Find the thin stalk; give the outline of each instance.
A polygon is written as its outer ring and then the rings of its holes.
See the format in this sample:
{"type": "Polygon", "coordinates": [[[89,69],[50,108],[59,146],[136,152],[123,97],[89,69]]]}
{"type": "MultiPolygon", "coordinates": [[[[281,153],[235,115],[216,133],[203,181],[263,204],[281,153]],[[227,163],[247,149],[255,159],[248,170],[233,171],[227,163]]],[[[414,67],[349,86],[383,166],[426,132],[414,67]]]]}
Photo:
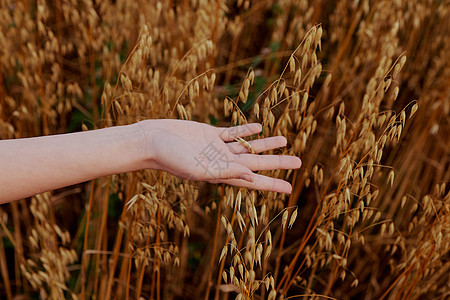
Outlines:
{"type": "Polygon", "coordinates": [[[212,278],[212,273],[215,266],[215,261],[217,244],[220,227],[221,210],[222,206],[222,200],[224,192],[224,186],[222,183],[222,186],[220,190],[220,197],[218,205],[217,215],[216,226],[213,245],[211,257],[210,267],[209,269],[207,283],[207,287],[205,295],[205,300],[209,299],[209,296],[210,288],[212,284],[211,280],[212,278]]]}
{"type": "Polygon", "coordinates": [[[90,76],[91,86],[92,100],[93,116],[93,120],[94,124],[96,124],[98,117],[98,106],[96,96],[95,72],[95,61],[94,57],[93,40],[92,30],[92,26],[89,22],[88,34],[89,38],[89,58],[90,76]]]}
{"type": "MultiPolygon", "coordinates": [[[[268,260],[264,259],[262,261],[262,274],[267,274],[267,272],[268,260]]],[[[266,290],[264,287],[261,292],[261,297],[262,299],[266,299],[265,294],[266,294],[266,290]]],[[[263,253],[266,253],[267,245],[265,242],[264,245],[263,253]]],[[[264,237],[269,229],[269,228],[266,228],[264,231],[264,237]]]]}
{"type": "MultiPolygon", "coordinates": [[[[108,283],[107,283],[105,299],[111,299],[112,288],[115,271],[117,265],[119,254],[120,249],[122,244],[122,240],[124,232],[123,227],[119,226],[119,229],[117,234],[113,252],[112,260],[109,272],[108,283]]],[[[136,174],[134,171],[132,174],[131,184],[128,185],[126,196],[126,202],[128,202],[134,190],[136,178],[136,174]]],[[[123,224],[126,218],[126,208],[122,212],[120,222],[123,224]]]]}
{"type": "MultiPolygon", "coordinates": [[[[146,264],[142,263],[141,264],[139,267],[140,268],[139,273],[137,280],[137,292],[136,299],[140,299],[140,296],[142,289],[143,280],[145,272],[145,268],[146,264]]],[[[150,235],[148,235],[146,241],[145,247],[146,249],[149,245],[150,241],[150,235]]],[[[152,299],[154,299],[153,296],[153,288],[152,291],[152,299]]],[[[153,282],[155,281],[153,280],[152,284],[152,288],[154,287],[153,282]]]]}
{"type": "MultiPolygon", "coordinates": [[[[277,279],[281,262],[281,258],[283,250],[285,238],[287,230],[286,231],[284,227],[282,230],[282,234],[280,239],[280,243],[275,264],[274,279],[276,283],[277,279]]],[[[293,192],[289,197],[288,203],[287,207],[291,207],[293,199],[293,192]]],[[[294,183],[296,179],[297,171],[294,172],[293,180],[292,182],[294,183]]],[[[288,212],[288,219],[290,219],[291,212],[288,212]]]]}
{"type": "MultiPolygon", "coordinates": [[[[234,61],[236,54],[237,50],[239,43],[238,45],[240,34],[242,32],[239,32],[233,39],[231,51],[229,56],[228,57],[228,64],[230,64],[234,61]]],[[[231,68],[229,68],[226,72],[224,82],[225,85],[229,83],[230,81],[233,69],[231,68]]]]}
{"type": "Polygon", "coordinates": [[[16,292],[19,292],[21,288],[20,263],[21,257],[23,257],[23,245],[20,220],[20,215],[17,202],[12,202],[11,205],[12,213],[14,228],[14,235],[16,243],[16,248],[15,249],[18,255],[19,256],[15,256],[15,278],[16,292]]]}
{"type": "Polygon", "coordinates": [[[90,215],[92,210],[94,194],[95,186],[95,180],[94,180],[92,181],[91,182],[91,189],[90,193],[89,202],[86,219],[85,232],[83,247],[83,252],[81,266],[81,292],[80,299],[84,300],[85,298],[86,273],[86,270],[85,270],[88,258],[86,257],[85,252],[87,251],[88,243],[89,228],[90,222],[90,215]]]}
{"type": "Polygon", "coordinates": [[[12,296],[11,283],[9,277],[8,271],[6,258],[4,248],[3,240],[4,239],[0,238],[0,270],[3,278],[4,286],[5,290],[6,288],[6,296],[8,300],[12,300],[12,296]]]}
{"type": "MultiPolygon", "coordinates": [[[[40,62],[38,65],[39,88],[39,92],[40,102],[42,106],[42,131],[43,135],[48,135],[49,133],[47,105],[47,101],[45,99],[44,87],[43,83],[44,81],[43,76],[42,65],[40,62]]],[[[36,29],[36,39],[37,49],[41,49],[41,42],[40,31],[36,29]]],[[[38,28],[39,18],[39,11],[38,7],[36,7],[36,28],[38,28]]],[[[37,6],[37,2],[36,5],[37,6]]]]}
{"type": "Polygon", "coordinates": [[[395,286],[402,278],[402,277],[410,271],[415,265],[415,263],[413,263],[398,276],[398,277],[389,287],[383,294],[383,295],[378,299],[383,300],[395,286]]]}
{"type": "MultiPolygon", "coordinates": [[[[333,270],[330,274],[329,281],[328,281],[326,290],[325,295],[329,295],[331,291],[331,289],[335,281],[339,269],[339,265],[337,261],[334,261],[332,269],[333,270]]],[[[340,257],[343,257],[344,258],[346,254],[345,254],[347,249],[344,246],[344,250],[340,257]]],[[[349,239],[352,234],[353,227],[350,227],[349,235],[349,239]]],[[[344,231],[346,225],[344,221],[344,223],[342,227],[342,231],[344,231]]],[[[336,252],[339,252],[340,249],[338,248],[341,248],[341,244],[339,244],[336,252]]],[[[346,219],[348,212],[347,212],[345,218],[344,216],[344,220],[346,219]]],[[[331,220],[327,221],[330,222],[331,222],[331,220]]]]}
{"type": "MultiPolygon", "coordinates": [[[[156,288],[156,295],[157,300],[161,299],[160,298],[160,263],[158,255],[157,257],[156,255],[155,259],[152,278],[151,295],[153,299],[154,296],[155,290],[156,288]]],[[[158,205],[157,214],[157,223],[156,240],[155,247],[159,249],[160,242],[161,214],[159,206],[158,205]]],[[[139,292],[138,294],[138,299],[139,297],[139,292]]],[[[139,287],[138,290],[140,292],[139,287]]]]}
{"type": "MultiPolygon", "coordinates": [[[[130,282],[131,277],[132,259],[133,258],[131,252],[127,263],[128,265],[126,276],[126,300],[129,300],[130,282]]],[[[129,238],[128,239],[128,243],[132,243],[134,239],[136,226],[133,226],[133,222],[130,222],[131,233],[129,238]]],[[[139,209],[138,213],[136,214],[134,222],[137,222],[137,216],[141,215],[142,209],[139,209]]],[[[127,267],[124,261],[123,268],[127,267]]],[[[127,251],[129,251],[128,249],[130,248],[126,247],[127,251]]]]}
{"type": "Polygon", "coordinates": [[[431,258],[431,254],[432,254],[435,248],[436,244],[433,244],[432,248],[429,252],[425,260],[421,265],[420,270],[415,275],[414,281],[411,283],[404,297],[404,299],[410,299],[410,296],[414,288],[417,284],[420,279],[421,275],[424,271],[425,267],[431,258]]]}
{"type": "MultiPolygon", "coordinates": [[[[215,297],[213,298],[216,300],[218,300],[220,295],[219,286],[221,282],[222,278],[222,273],[224,268],[225,260],[227,259],[223,258],[220,265],[216,285],[215,297]]],[[[236,215],[237,205],[235,205],[235,209],[234,209],[230,224],[232,228],[236,217],[236,215]]],[[[225,245],[228,245],[229,241],[229,238],[227,234],[225,245]]]]}
{"type": "Polygon", "coordinates": [[[330,73],[335,74],[335,72],[345,52],[350,44],[351,40],[353,36],[360,19],[362,15],[362,8],[359,9],[354,13],[351,19],[353,20],[353,21],[349,28],[342,44],[343,45],[339,45],[338,50],[339,48],[338,53],[336,56],[330,69],[331,69],[330,73]]]}
{"type": "MultiPolygon", "coordinates": [[[[95,248],[96,249],[101,251],[102,250],[102,246],[103,238],[107,238],[107,220],[109,201],[109,197],[111,181],[113,179],[109,178],[107,183],[106,190],[105,195],[104,193],[105,198],[103,204],[103,213],[101,218],[100,225],[99,235],[97,238],[97,244],[95,248]]],[[[95,278],[93,295],[97,295],[99,287],[99,277],[101,276],[96,276],[95,278]]],[[[100,258],[96,258],[96,263],[95,270],[99,270],[100,264],[100,258]]]]}

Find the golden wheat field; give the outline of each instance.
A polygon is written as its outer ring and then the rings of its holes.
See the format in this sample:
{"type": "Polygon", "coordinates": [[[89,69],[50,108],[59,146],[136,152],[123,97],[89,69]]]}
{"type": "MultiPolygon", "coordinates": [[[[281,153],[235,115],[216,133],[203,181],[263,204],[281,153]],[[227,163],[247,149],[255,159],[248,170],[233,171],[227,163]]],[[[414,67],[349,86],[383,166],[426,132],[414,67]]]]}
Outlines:
{"type": "Polygon", "coordinates": [[[352,1],[272,0],[166,0],[0,0],[0,140],[90,130],[157,118],[188,119],[223,127],[259,121],[264,131],[252,139],[281,135],[287,138],[288,146],[268,153],[300,156],[303,162],[301,169],[266,171],[260,173],[292,182],[292,195],[183,180],[162,171],[148,170],[108,176],[0,206],[0,299],[429,299],[448,299],[450,292],[450,2],[434,0],[356,0],[352,1]]]}

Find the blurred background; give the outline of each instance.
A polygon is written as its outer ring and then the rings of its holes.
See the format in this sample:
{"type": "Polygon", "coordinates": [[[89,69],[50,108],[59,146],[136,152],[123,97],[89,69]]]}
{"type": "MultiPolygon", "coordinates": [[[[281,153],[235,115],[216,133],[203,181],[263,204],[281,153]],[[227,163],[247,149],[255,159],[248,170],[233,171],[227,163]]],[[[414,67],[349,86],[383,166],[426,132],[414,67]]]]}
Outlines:
{"type": "Polygon", "coordinates": [[[450,3],[436,0],[275,1],[183,0],[178,1],[4,0],[0,1],[0,139],[10,139],[79,131],[132,123],[149,118],[173,118],[193,120],[223,127],[252,122],[263,123],[263,132],[251,139],[282,135],[288,139],[288,146],[268,153],[300,156],[304,165],[297,171],[266,171],[262,174],[288,180],[293,186],[292,196],[225,186],[185,181],[162,172],[149,170],[106,177],[3,205],[0,210],[0,299],[386,299],[444,299],[449,296],[450,202],[450,139],[450,3]]]}

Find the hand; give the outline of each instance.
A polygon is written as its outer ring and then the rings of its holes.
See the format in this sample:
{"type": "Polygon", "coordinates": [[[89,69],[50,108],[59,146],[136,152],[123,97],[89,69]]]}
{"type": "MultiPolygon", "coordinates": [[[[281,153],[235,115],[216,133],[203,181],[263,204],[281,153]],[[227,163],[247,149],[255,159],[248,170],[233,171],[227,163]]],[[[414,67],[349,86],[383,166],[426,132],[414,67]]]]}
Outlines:
{"type": "MultiPolygon", "coordinates": [[[[146,153],[148,153],[147,168],[166,171],[178,177],[185,179],[207,181],[213,183],[223,183],[255,189],[287,193],[291,193],[292,189],[291,185],[286,181],[253,173],[252,171],[280,169],[296,169],[301,167],[301,161],[298,157],[282,155],[263,155],[251,154],[248,149],[238,142],[232,142],[238,137],[244,137],[259,133],[262,129],[260,124],[255,123],[227,128],[220,128],[198,122],[168,119],[160,120],[147,120],[137,123],[144,133],[146,142],[144,146],[146,153]]],[[[280,136],[249,141],[251,148],[257,153],[285,146],[287,142],[285,138],[280,136]]]]}

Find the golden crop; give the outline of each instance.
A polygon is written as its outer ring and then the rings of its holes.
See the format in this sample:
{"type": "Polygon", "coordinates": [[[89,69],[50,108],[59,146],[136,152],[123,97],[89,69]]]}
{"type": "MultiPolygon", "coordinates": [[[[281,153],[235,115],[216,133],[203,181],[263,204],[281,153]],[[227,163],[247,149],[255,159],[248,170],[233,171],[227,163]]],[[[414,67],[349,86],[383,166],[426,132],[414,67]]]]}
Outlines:
{"type": "Polygon", "coordinates": [[[293,185],[292,196],[221,185],[203,184],[182,180],[163,172],[150,170],[116,175],[40,195],[2,207],[0,221],[2,238],[0,242],[1,298],[12,299],[16,295],[38,295],[44,299],[229,299],[407,299],[444,299],[449,294],[450,204],[450,116],[450,7],[446,1],[412,0],[309,1],[305,0],[262,1],[189,0],[179,1],[1,0],[0,11],[0,139],[44,135],[133,123],[148,118],[176,118],[194,120],[220,126],[257,122],[263,123],[262,136],[285,135],[289,145],[272,153],[301,156],[304,165],[298,170],[265,171],[268,175],[289,180],[293,185]]]}

